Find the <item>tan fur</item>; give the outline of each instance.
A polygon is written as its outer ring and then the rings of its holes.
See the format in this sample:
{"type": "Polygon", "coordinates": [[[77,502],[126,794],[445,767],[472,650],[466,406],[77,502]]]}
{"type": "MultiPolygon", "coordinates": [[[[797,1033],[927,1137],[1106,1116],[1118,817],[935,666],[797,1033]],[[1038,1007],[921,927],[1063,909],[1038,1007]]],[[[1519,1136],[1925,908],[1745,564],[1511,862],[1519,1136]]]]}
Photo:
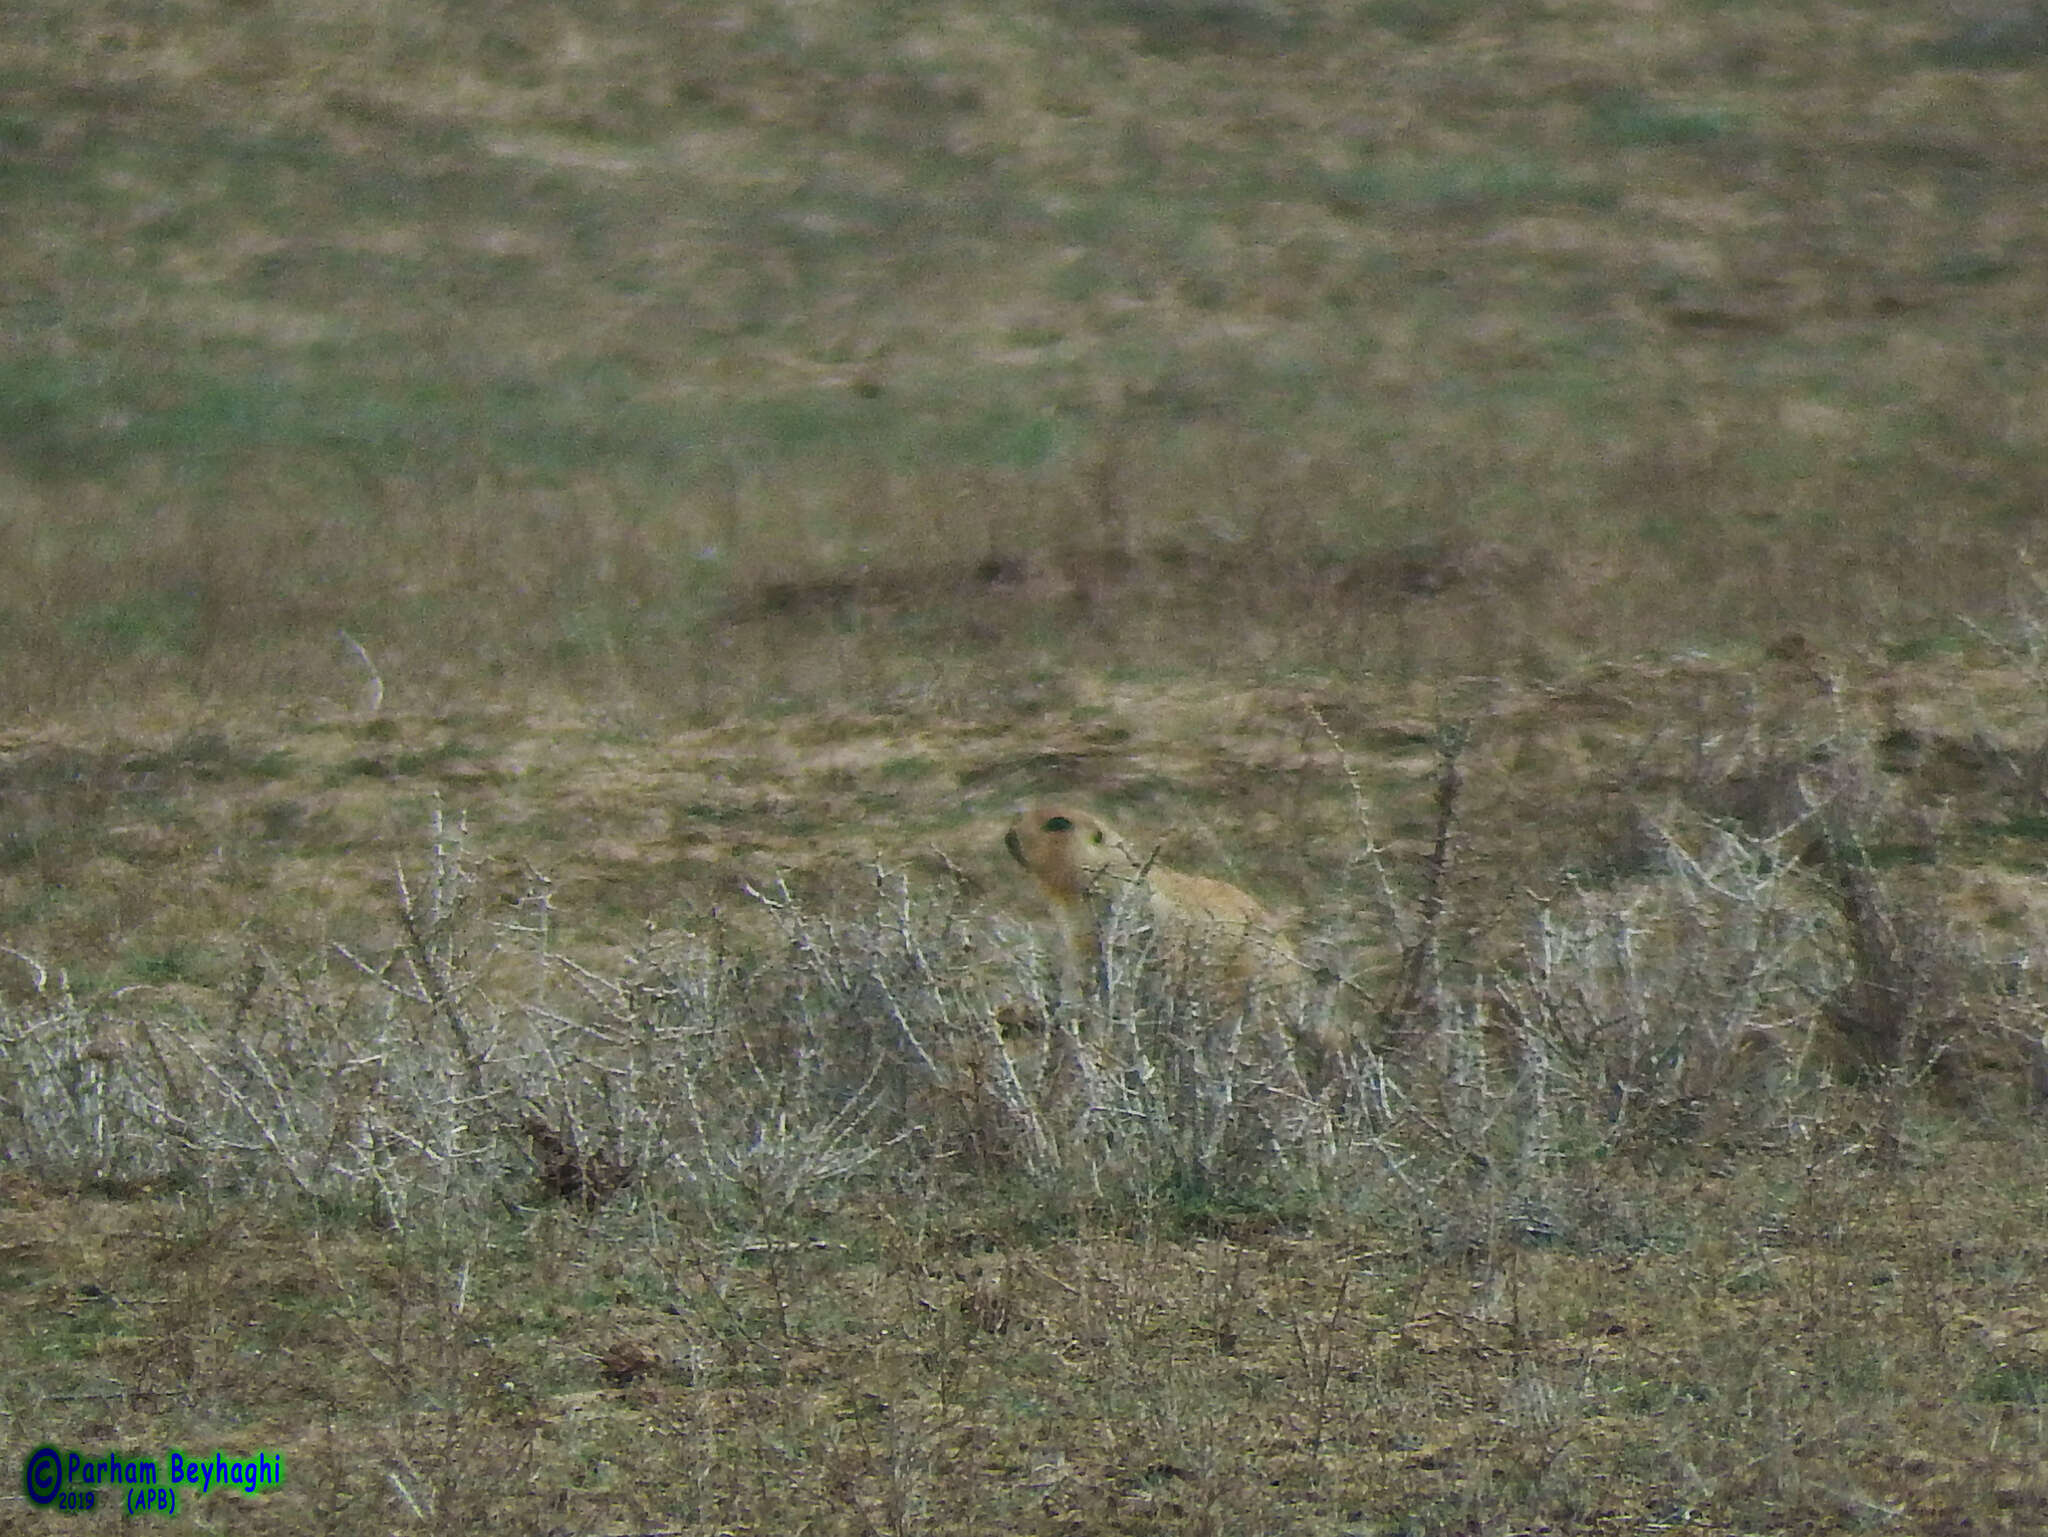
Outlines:
{"type": "Polygon", "coordinates": [[[1086,984],[1100,980],[1103,929],[1113,910],[1138,910],[1152,929],[1155,952],[1174,966],[1192,967],[1237,987],[1271,984],[1299,976],[1302,968],[1281,936],[1281,923],[1251,895],[1226,882],[1171,870],[1150,860],[1100,818],[1069,805],[1041,804],[1027,808],[1015,818],[1003,841],[1012,856],[1030,875],[1047,900],[1060,927],[1070,968],[1086,984]]]}

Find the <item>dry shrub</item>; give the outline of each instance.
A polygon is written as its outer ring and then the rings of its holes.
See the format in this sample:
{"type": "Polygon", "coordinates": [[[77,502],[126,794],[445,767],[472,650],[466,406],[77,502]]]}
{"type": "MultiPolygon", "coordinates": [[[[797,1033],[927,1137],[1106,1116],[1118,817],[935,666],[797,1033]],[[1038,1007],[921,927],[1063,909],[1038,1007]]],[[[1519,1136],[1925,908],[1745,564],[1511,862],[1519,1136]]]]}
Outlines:
{"type": "Polygon", "coordinates": [[[2016,964],[1914,915],[1844,840],[1819,868],[1788,856],[1803,828],[1761,840],[1717,824],[1661,833],[1660,869],[1622,885],[1569,889],[1537,904],[1509,963],[1473,964],[1438,884],[1420,920],[1402,913],[1411,961],[1400,1030],[1352,984],[1310,975],[1231,990],[1160,951],[1137,913],[1112,915],[1099,986],[1061,997],[1058,968],[1030,937],[991,922],[957,885],[935,899],[882,871],[858,912],[817,910],[783,884],[755,892],[765,934],[666,935],[608,975],[551,952],[544,906],[484,910],[459,826],[436,818],[423,875],[400,879],[392,947],[345,955],[353,969],[258,965],[222,1016],[111,1017],[55,986],[0,1016],[0,1150],[16,1165],[69,1181],[163,1180],[353,1203],[390,1228],[476,1207],[487,1192],[522,1202],[681,1201],[711,1226],[791,1242],[848,1190],[1024,1181],[1080,1200],[1149,1203],[1162,1195],[1209,1210],[1298,1209],[1303,1201],[1391,1205],[1435,1226],[1476,1198],[1536,1234],[1556,1231],[1564,1195],[1611,1154],[1685,1160],[1712,1146],[1814,1135],[1816,1096],[1846,1071],[1838,1040],[1867,1047],[1851,1065],[1885,1089],[1880,1124],[1889,1127],[1965,1028],[2023,1057],[2041,1022],[2016,964]]]}
{"type": "Polygon", "coordinates": [[[1696,853],[1667,836],[1662,874],[1606,890],[1575,892],[1538,908],[1520,966],[1501,979],[1495,992],[1507,1043],[1519,1061],[1528,1094],[1555,1114],[1569,1106],[1582,1133],[1607,1146],[1639,1146],[1786,1125],[1800,1087],[1799,1073],[1816,1014],[1846,972],[1838,940],[1806,872],[1784,858],[1778,845],[1711,828],[1696,853]]]}

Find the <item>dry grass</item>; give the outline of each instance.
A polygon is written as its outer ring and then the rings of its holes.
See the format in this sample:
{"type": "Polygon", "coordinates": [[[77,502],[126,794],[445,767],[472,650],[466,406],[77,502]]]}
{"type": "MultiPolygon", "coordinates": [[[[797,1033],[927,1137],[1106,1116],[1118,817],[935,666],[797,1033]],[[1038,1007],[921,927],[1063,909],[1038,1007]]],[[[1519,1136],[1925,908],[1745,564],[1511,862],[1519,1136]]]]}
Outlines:
{"type": "MultiPolygon", "coordinates": [[[[228,1232],[157,1202],[74,1202],[60,1228],[11,1216],[55,1274],[90,1278],[103,1292],[39,1283],[16,1300],[39,1334],[92,1353],[74,1388],[97,1402],[26,1400],[38,1421],[133,1444],[208,1437],[284,1446],[293,1481],[263,1504],[232,1509],[237,1528],[762,1531],[1362,1530],[1631,1532],[1662,1522],[1705,1534],[1878,1527],[2025,1532],[2040,1523],[2040,1317],[2025,1282],[2042,1261],[2038,1226],[1997,1198],[1927,1203],[1884,1181],[1791,1162],[1754,1164],[1676,1210],[1617,1178],[1608,1196],[1654,1230],[1608,1246],[1530,1246],[1510,1239],[1431,1259],[1398,1234],[1177,1236],[1068,1230],[1004,1252],[920,1202],[851,1210],[803,1250],[748,1255],[672,1227],[537,1219],[440,1243],[366,1244],[320,1227],[228,1232]]],[[[1981,1191],[2039,1182],[2041,1166],[1967,1143],[1943,1150],[1981,1191]]],[[[38,1385],[72,1386],[47,1366],[38,1385]]]]}
{"type": "Polygon", "coordinates": [[[1481,968],[1446,904],[1436,988],[1389,1019],[1336,989],[1305,1031],[1286,1013],[1239,1018],[1113,942],[1101,1000],[1051,998],[1052,963],[962,899],[918,900],[895,878],[829,911],[780,888],[761,894],[768,938],[666,936],[613,973],[560,957],[541,907],[494,915],[457,829],[444,823],[408,875],[388,949],[342,951],[357,983],[252,967],[215,1018],[44,990],[0,1020],[0,1132],[17,1175],[4,1246],[19,1311],[16,1417],[59,1442],[281,1447],[295,1476],[247,1517],[259,1529],[903,1530],[1636,1530],[1653,1521],[1726,1535],[1886,1520],[1916,1530],[2026,1531],[2043,1516],[2040,1157],[2010,1064],[1972,1063],[1962,1107],[1929,1094],[1941,1056],[2041,1019],[2005,981],[2020,951],[1944,954],[1946,996],[1976,1020],[1845,1085],[1821,1069],[1833,1001],[1869,978],[1853,912],[1831,913],[1827,881],[1726,830],[1627,882],[1540,903],[1518,960],[1481,968]],[[1292,1043],[1349,1038],[1332,1056],[1292,1043]]]}
{"type": "Polygon", "coordinates": [[[1304,1533],[2033,1533],[2048,1523],[2041,1138],[2048,601],[2024,553],[2042,510],[2041,23],[2031,11],[1678,3],[1536,12],[1469,1],[1049,0],[1035,6],[162,5],[17,4],[0,23],[0,647],[0,1137],[8,1447],[283,1449],[283,1491],[185,1514],[245,1531],[1304,1533]],[[1112,934],[1100,992],[1071,997],[995,840],[1018,801],[1082,797],[1181,867],[1226,878],[1287,911],[1313,984],[1252,1008],[1191,993],[1136,932],[1112,934]]]}
{"type": "Polygon", "coordinates": [[[674,16],[627,4],[427,19],[400,5],[243,12],[224,27],[187,8],[16,7],[0,38],[15,343],[1,376],[0,599],[16,710],[171,685],[208,698],[343,688],[338,626],[429,704],[544,679],[715,718],[756,698],[877,699],[925,677],[935,649],[982,675],[1103,660],[1318,665],[1367,653],[1406,669],[1500,670],[1801,628],[1820,640],[1908,640],[1990,606],[2039,511],[2040,349],[2034,94],[2022,69],[1962,66],[1924,9],[1772,12],[1676,4],[1531,20],[1476,7],[1076,7],[996,13],[829,5],[674,16]]]}

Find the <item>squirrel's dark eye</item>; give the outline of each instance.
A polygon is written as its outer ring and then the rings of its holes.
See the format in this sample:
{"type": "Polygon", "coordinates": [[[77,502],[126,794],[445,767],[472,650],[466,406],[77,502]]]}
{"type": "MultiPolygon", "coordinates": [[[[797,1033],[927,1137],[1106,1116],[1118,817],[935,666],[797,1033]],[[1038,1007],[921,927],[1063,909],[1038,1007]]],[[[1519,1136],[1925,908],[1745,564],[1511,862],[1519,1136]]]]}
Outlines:
{"type": "Polygon", "coordinates": [[[1051,833],[1062,833],[1071,830],[1073,825],[1070,819],[1064,816],[1053,816],[1043,824],[1043,831],[1051,833]]]}
{"type": "Polygon", "coordinates": [[[1098,828],[1094,833],[1091,841],[1097,845],[1103,844],[1105,835],[1103,831],[1098,828]]]}

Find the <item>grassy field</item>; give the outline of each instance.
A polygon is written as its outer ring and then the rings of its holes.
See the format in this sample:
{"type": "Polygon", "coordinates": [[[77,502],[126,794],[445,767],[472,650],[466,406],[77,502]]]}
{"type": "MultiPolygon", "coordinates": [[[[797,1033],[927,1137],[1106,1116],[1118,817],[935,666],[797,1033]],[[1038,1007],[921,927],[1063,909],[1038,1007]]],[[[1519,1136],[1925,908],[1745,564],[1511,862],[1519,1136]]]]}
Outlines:
{"type": "MultiPolygon", "coordinates": [[[[181,1492],[186,1526],[247,1532],[1592,1534],[2035,1533],[2048,1528],[2048,1008],[2035,961],[2048,941],[2048,582],[2031,561],[2048,465],[2048,18],[2040,9],[1680,0],[1543,9],[1475,0],[399,5],[386,0],[29,1],[0,18],[0,1265],[0,1450],[284,1455],[286,1482],[261,1498],[181,1492]],[[1285,912],[1305,963],[1298,988],[1224,998],[1114,924],[1097,989],[1066,979],[999,835],[1020,802],[1077,796],[1173,865],[1237,881],[1285,912]]],[[[55,1524],[8,1477],[0,1528],[55,1524]]]]}

